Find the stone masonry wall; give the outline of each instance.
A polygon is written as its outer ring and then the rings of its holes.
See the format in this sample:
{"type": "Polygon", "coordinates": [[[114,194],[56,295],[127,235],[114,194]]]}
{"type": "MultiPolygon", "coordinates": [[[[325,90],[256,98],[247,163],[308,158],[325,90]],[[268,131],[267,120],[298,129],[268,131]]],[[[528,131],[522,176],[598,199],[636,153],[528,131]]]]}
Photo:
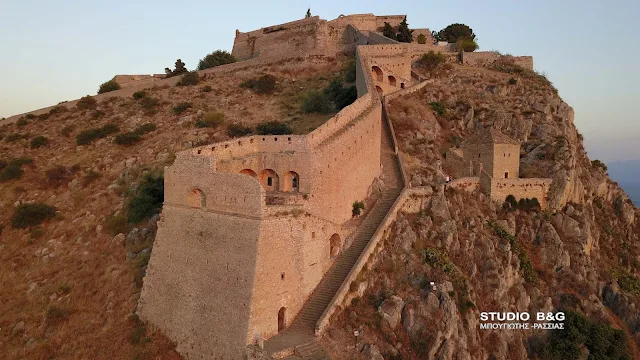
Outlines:
{"type": "MultiPolygon", "coordinates": [[[[494,52],[464,52],[463,55],[463,63],[470,66],[481,66],[485,67],[489,66],[499,59],[506,57],[494,52]]],[[[509,56],[513,60],[515,64],[529,70],[533,70],[533,57],[529,56],[509,56]]]]}
{"type": "Polygon", "coordinates": [[[499,203],[504,202],[508,195],[513,195],[518,200],[522,198],[537,198],[543,210],[547,205],[547,194],[552,181],[551,179],[533,178],[521,178],[519,179],[493,179],[491,186],[491,198],[499,203]]]}
{"type": "Polygon", "coordinates": [[[492,175],[495,179],[506,178],[519,178],[520,149],[520,145],[504,144],[494,144],[493,149],[493,167],[492,175]]]}

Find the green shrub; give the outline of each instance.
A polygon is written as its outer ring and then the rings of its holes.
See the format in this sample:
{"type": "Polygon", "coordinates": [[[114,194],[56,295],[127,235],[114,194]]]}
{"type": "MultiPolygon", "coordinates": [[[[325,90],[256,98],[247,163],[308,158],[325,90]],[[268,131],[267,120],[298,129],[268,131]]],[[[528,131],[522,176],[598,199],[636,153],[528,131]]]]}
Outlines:
{"type": "Polygon", "coordinates": [[[211,112],[203,115],[203,117],[199,119],[195,122],[195,126],[198,128],[216,127],[220,125],[224,122],[224,114],[217,112],[211,112]]]}
{"type": "Polygon", "coordinates": [[[273,75],[265,74],[256,79],[247,80],[241,83],[240,87],[244,88],[248,88],[252,90],[258,94],[267,94],[272,93],[275,89],[276,83],[276,79],[273,75]]]}
{"type": "Polygon", "coordinates": [[[141,99],[140,103],[143,109],[148,110],[154,109],[158,104],[160,102],[156,99],[151,97],[146,96],[142,98],[141,99]]]}
{"type": "Polygon", "coordinates": [[[27,137],[27,136],[22,134],[14,133],[15,134],[10,134],[5,137],[5,141],[8,142],[14,142],[22,139],[26,139],[27,137]]]}
{"type": "Polygon", "coordinates": [[[109,135],[119,132],[119,127],[111,123],[99,128],[95,128],[83,131],[76,136],[76,145],[85,145],[89,144],[95,140],[107,137],[109,135]]]}
{"type": "Polygon", "coordinates": [[[355,201],[352,205],[352,216],[359,216],[364,208],[365,206],[364,202],[360,201],[355,201]]]}
{"type": "Polygon", "coordinates": [[[252,130],[252,129],[241,124],[237,124],[233,123],[235,124],[229,124],[227,127],[227,135],[233,138],[245,136],[251,134],[252,130]]]}
{"type": "Polygon", "coordinates": [[[420,44],[426,44],[426,40],[427,40],[426,36],[423,34],[419,34],[416,39],[417,43],[420,44]]]}
{"type": "Polygon", "coordinates": [[[21,127],[26,126],[28,124],[28,120],[26,118],[22,117],[16,121],[16,126],[21,127]]]}
{"type": "Polygon", "coordinates": [[[32,229],[30,233],[30,238],[33,239],[37,239],[41,237],[45,234],[45,231],[41,228],[37,227],[33,229],[32,229]]]}
{"type": "Polygon", "coordinates": [[[68,125],[63,127],[61,130],[61,134],[66,137],[67,137],[74,131],[76,126],[72,124],[73,125],[68,125]]]}
{"type": "Polygon", "coordinates": [[[446,110],[446,108],[444,104],[440,102],[431,102],[429,104],[433,111],[437,113],[439,116],[443,116],[445,114],[446,110]]]}
{"type": "Polygon", "coordinates": [[[511,195],[511,194],[507,196],[504,205],[503,203],[503,208],[505,208],[507,210],[512,211],[516,210],[518,203],[516,199],[513,195],[511,195]]]}
{"type": "Polygon", "coordinates": [[[198,70],[203,70],[209,68],[236,62],[235,58],[229,52],[221,50],[217,50],[207,55],[202,59],[200,60],[198,66],[198,70]]]}
{"type": "Polygon", "coordinates": [[[144,124],[139,126],[132,132],[139,135],[143,135],[150,132],[154,131],[158,128],[157,127],[154,123],[146,123],[144,124]]]}
{"type": "Polygon", "coordinates": [[[513,78],[511,78],[508,80],[508,84],[511,85],[516,85],[517,83],[517,79],[513,78]]]}
{"type": "Polygon", "coordinates": [[[53,187],[59,187],[59,186],[67,183],[71,174],[69,170],[64,166],[56,166],[56,167],[49,169],[45,172],[49,185],[53,187]]]}
{"type": "Polygon", "coordinates": [[[136,100],[139,100],[144,98],[148,96],[147,95],[145,91],[137,91],[133,93],[132,98],[136,100]]]}
{"type": "Polygon", "coordinates": [[[97,106],[97,101],[92,97],[88,95],[79,99],[76,105],[77,108],[82,110],[93,109],[97,106]]]}
{"type": "Polygon", "coordinates": [[[8,163],[0,172],[0,182],[4,182],[21,178],[24,173],[21,167],[21,164],[13,162],[8,163]]]}
{"type": "Polygon", "coordinates": [[[113,79],[112,79],[100,85],[98,92],[98,94],[100,94],[113,91],[118,90],[121,88],[119,84],[113,79]]]}
{"type": "Polygon", "coordinates": [[[130,223],[138,223],[143,220],[149,218],[160,211],[164,200],[164,179],[162,174],[146,174],[141,182],[132,198],[129,199],[127,205],[127,218],[130,223]]]}
{"type": "Polygon", "coordinates": [[[356,59],[352,57],[347,63],[345,70],[344,78],[345,82],[350,83],[354,83],[356,80],[356,59]]]}
{"type": "Polygon", "coordinates": [[[87,186],[94,181],[100,177],[100,175],[99,173],[92,170],[89,170],[85,175],[83,179],[83,186],[87,186]]]}
{"type": "Polygon", "coordinates": [[[49,139],[43,136],[37,136],[31,140],[31,144],[30,145],[32,149],[40,148],[49,144],[49,139]]]}
{"type": "Polygon", "coordinates": [[[340,110],[349,105],[353,103],[357,98],[357,90],[356,86],[351,86],[347,88],[343,88],[342,82],[340,78],[333,79],[331,82],[323,91],[327,96],[335,105],[336,109],[340,110]]]}
{"type": "Polygon", "coordinates": [[[193,86],[198,84],[199,80],[199,76],[197,72],[195,71],[191,71],[193,72],[188,72],[183,75],[176,85],[179,86],[193,86]]]}
{"type": "Polygon", "coordinates": [[[310,90],[306,95],[303,101],[302,106],[302,110],[306,113],[315,113],[326,114],[332,111],[331,101],[328,97],[324,92],[315,90],[310,90]]]}
{"type": "Polygon", "coordinates": [[[640,296],[640,280],[631,273],[625,271],[621,271],[617,279],[619,285],[621,289],[635,296],[640,296]]]}
{"type": "Polygon", "coordinates": [[[128,133],[119,134],[115,136],[114,142],[119,145],[123,145],[128,146],[133,145],[137,143],[142,139],[140,135],[133,132],[126,132],[128,133]]]}
{"type": "Polygon", "coordinates": [[[211,92],[213,90],[211,86],[207,85],[205,86],[200,90],[203,92],[211,92]]]}
{"type": "Polygon", "coordinates": [[[292,128],[287,124],[282,122],[276,121],[269,121],[271,122],[260,123],[256,128],[256,132],[261,135],[277,135],[292,134],[293,132],[292,128]]]}
{"type": "Polygon", "coordinates": [[[465,37],[458,39],[455,43],[457,48],[462,50],[465,52],[472,52],[478,49],[479,47],[475,39],[473,39],[466,37],[465,37]]]}
{"type": "Polygon", "coordinates": [[[441,53],[437,52],[437,53],[431,50],[427,53],[423,54],[421,58],[417,62],[418,67],[422,68],[427,71],[432,71],[445,62],[445,55],[441,53]]]}
{"type": "Polygon", "coordinates": [[[598,167],[602,169],[606,172],[608,169],[607,165],[603,162],[597,159],[590,162],[593,167],[598,167]]]}
{"type": "Polygon", "coordinates": [[[21,229],[34,227],[39,225],[46,220],[54,217],[57,209],[55,207],[40,203],[35,203],[31,204],[21,204],[16,207],[15,212],[11,220],[12,227],[21,229]]]}
{"type": "Polygon", "coordinates": [[[130,226],[128,222],[126,217],[121,215],[110,215],[105,218],[103,223],[106,231],[112,236],[117,235],[121,233],[126,234],[129,232],[130,226]]]}
{"type": "Polygon", "coordinates": [[[188,109],[192,107],[192,104],[189,102],[182,102],[180,103],[179,103],[172,108],[173,113],[176,114],[180,114],[184,112],[188,109]]]}
{"type": "Polygon", "coordinates": [[[182,59],[177,59],[175,63],[174,70],[172,70],[169,68],[165,68],[166,79],[167,78],[168,78],[186,73],[187,72],[188,72],[187,68],[185,67],[185,63],[180,60],[182,59]]]}
{"type": "Polygon", "coordinates": [[[28,120],[31,120],[37,117],[35,115],[30,113],[31,114],[27,114],[23,117],[28,120]]]}

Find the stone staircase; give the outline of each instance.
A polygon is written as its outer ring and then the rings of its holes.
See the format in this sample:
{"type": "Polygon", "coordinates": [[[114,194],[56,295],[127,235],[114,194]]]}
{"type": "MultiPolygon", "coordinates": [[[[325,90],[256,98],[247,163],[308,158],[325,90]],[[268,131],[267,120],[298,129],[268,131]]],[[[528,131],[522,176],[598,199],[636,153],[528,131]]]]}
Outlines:
{"type": "Polygon", "coordinates": [[[265,342],[265,350],[270,354],[276,353],[285,349],[294,349],[294,354],[285,359],[304,359],[311,360],[330,359],[325,351],[315,340],[315,328],[316,324],[353,267],[364,249],[402,190],[402,176],[394,150],[391,132],[383,113],[382,121],[381,152],[382,178],[385,186],[382,195],[374,205],[358,228],[350,246],[341,253],[307,300],[298,314],[287,329],[265,342]]]}

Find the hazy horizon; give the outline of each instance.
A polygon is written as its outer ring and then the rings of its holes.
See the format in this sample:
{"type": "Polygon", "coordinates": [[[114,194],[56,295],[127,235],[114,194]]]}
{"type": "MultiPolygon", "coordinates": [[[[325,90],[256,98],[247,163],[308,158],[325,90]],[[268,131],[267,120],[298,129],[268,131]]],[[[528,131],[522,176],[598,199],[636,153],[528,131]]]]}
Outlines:
{"type": "Polygon", "coordinates": [[[640,4],[632,1],[616,1],[605,3],[594,1],[539,1],[534,4],[506,1],[439,3],[437,7],[418,1],[380,4],[362,1],[340,2],[333,0],[300,4],[290,0],[271,3],[265,8],[262,2],[251,0],[240,3],[225,3],[224,8],[211,2],[196,1],[182,4],[176,11],[174,2],[156,1],[127,2],[122,0],[93,4],[75,0],[59,3],[31,0],[3,2],[0,6],[0,31],[8,36],[0,37],[0,46],[6,54],[0,58],[0,118],[30,111],[96,93],[98,86],[118,74],[141,74],[162,73],[165,67],[172,67],[178,57],[191,69],[195,68],[199,59],[217,48],[231,51],[236,30],[247,31],[302,18],[310,4],[312,14],[331,21],[341,14],[372,13],[379,15],[407,14],[410,27],[438,30],[454,22],[469,24],[478,36],[481,51],[498,50],[504,53],[533,56],[536,70],[544,72],[559,90],[559,94],[575,111],[575,124],[583,135],[589,156],[606,162],[639,159],[640,111],[634,102],[638,94],[635,85],[640,79],[635,62],[640,52],[632,43],[634,16],[640,12],[640,4]]]}

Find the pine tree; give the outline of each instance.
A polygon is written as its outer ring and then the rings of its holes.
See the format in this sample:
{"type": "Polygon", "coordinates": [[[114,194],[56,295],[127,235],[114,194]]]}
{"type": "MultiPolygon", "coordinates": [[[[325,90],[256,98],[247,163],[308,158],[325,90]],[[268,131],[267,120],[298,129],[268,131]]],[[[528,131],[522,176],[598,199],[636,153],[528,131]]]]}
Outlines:
{"type": "Polygon", "coordinates": [[[398,34],[396,39],[400,42],[411,43],[413,39],[412,36],[413,30],[409,29],[406,17],[405,17],[403,21],[399,24],[398,29],[398,34]]]}
{"type": "Polygon", "coordinates": [[[396,40],[396,33],[392,26],[387,22],[385,22],[384,25],[382,32],[383,36],[384,36],[391,39],[396,40]]]}
{"type": "Polygon", "coordinates": [[[177,75],[188,72],[188,71],[185,66],[185,63],[180,60],[182,59],[177,59],[175,63],[175,68],[173,72],[173,75],[177,75]]]}
{"type": "Polygon", "coordinates": [[[310,9],[309,7],[305,16],[305,18],[310,18],[312,16],[311,13],[310,9]]]}

